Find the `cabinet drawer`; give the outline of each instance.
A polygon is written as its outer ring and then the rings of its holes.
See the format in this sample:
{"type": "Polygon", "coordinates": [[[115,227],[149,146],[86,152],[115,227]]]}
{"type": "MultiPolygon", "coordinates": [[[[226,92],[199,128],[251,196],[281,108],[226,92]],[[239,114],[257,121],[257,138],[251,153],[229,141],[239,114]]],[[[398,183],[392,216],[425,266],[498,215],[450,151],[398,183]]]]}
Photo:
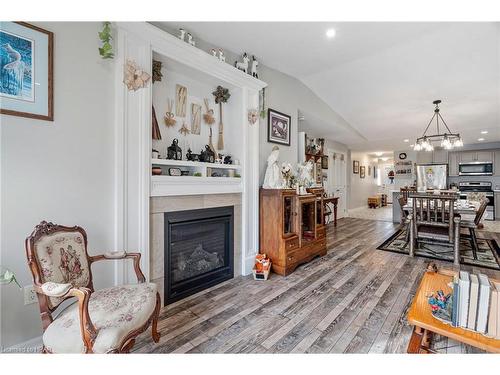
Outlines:
{"type": "Polygon", "coordinates": [[[293,250],[299,247],[299,239],[300,238],[296,237],[285,241],[285,250],[288,251],[293,250]]]}

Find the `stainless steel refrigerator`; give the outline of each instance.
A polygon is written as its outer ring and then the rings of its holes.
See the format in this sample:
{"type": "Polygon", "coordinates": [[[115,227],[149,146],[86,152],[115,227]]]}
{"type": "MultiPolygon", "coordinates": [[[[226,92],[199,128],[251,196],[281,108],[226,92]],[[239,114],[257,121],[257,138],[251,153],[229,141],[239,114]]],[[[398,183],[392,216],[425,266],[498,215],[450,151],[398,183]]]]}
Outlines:
{"type": "Polygon", "coordinates": [[[417,177],[417,191],[425,191],[428,189],[447,189],[448,164],[423,164],[421,165],[417,165],[416,171],[417,177]]]}

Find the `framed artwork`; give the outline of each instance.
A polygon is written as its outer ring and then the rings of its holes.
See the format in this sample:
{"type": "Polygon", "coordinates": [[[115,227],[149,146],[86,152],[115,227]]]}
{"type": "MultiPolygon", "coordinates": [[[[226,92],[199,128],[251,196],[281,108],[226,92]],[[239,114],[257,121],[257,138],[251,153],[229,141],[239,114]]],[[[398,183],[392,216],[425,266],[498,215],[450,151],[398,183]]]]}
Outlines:
{"type": "Polygon", "coordinates": [[[372,175],[371,174],[371,171],[372,167],[370,166],[368,166],[368,176],[372,175]]]}
{"type": "Polygon", "coordinates": [[[176,116],[181,117],[186,117],[187,97],[187,88],[181,85],[177,84],[176,87],[176,116]]]}
{"type": "Polygon", "coordinates": [[[193,103],[191,105],[191,134],[198,135],[200,135],[201,127],[201,105],[193,103]]]}
{"type": "Polygon", "coordinates": [[[53,33],[33,25],[23,22],[0,22],[0,113],[8,115],[53,121],[53,33]]]}
{"type": "Polygon", "coordinates": [[[374,179],[377,179],[378,172],[376,167],[374,165],[373,171],[373,175],[374,179]]]}
{"type": "Polygon", "coordinates": [[[284,145],[290,146],[290,139],[291,117],[287,115],[272,109],[268,109],[268,142],[284,145]]]}
{"type": "Polygon", "coordinates": [[[359,169],[360,178],[365,178],[365,168],[366,168],[365,166],[361,166],[359,169]]]}
{"type": "Polygon", "coordinates": [[[353,163],[353,172],[354,174],[358,174],[359,172],[360,167],[359,165],[359,161],[354,160],[353,163]]]}
{"type": "Polygon", "coordinates": [[[321,157],[321,161],[322,169],[328,169],[328,155],[327,157],[326,155],[321,157]]]}

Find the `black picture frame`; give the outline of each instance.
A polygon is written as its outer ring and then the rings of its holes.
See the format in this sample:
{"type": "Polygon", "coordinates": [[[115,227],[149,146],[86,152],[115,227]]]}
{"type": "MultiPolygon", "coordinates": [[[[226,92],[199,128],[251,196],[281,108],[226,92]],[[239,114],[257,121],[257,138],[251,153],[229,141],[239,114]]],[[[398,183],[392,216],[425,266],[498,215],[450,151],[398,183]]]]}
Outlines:
{"type": "Polygon", "coordinates": [[[267,120],[268,124],[268,136],[267,141],[270,143],[274,143],[287,146],[290,146],[291,142],[291,116],[288,115],[270,108],[269,107],[267,120]],[[279,123],[284,126],[284,129],[280,129],[277,124],[279,123]],[[276,134],[280,132],[284,132],[281,137],[276,134]]]}
{"type": "Polygon", "coordinates": [[[359,170],[360,166],[359,165],[359,161],[354,160],[353,163],[353,174],[359,174],[359,170]]]}

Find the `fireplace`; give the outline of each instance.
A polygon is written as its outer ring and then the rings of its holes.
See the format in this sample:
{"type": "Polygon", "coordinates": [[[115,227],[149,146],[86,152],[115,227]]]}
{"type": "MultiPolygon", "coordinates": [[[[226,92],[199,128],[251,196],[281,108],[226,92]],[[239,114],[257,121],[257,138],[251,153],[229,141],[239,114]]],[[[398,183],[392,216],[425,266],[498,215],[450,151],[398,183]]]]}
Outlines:
{"type": "Polygon", "coordinates": [[[164,260],[164,305],[169,304],[229,279],[233,278],[234,270],[233,266],[234,224],[234,210],[233,206],[171,212],[164,213],[164,231],[165,241],[164,249],[165,253],[164,260]]]}

